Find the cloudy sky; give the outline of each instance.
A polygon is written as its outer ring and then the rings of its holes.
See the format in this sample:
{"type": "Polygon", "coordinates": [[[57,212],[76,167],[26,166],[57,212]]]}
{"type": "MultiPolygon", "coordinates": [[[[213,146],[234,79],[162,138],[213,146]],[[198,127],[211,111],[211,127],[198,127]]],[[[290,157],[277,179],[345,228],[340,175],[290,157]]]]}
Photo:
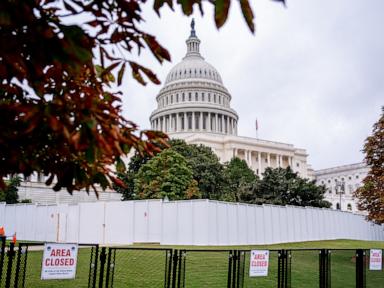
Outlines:
{"type": "MultiPolygon", "coordinates": [[[[203,57],[217,69],[232,97],[231,105],[239,114],[239,135],[255,137],[255,118],[259,122],[259,138],[293,144],[297,147],[306,149],[309,155],[308,161],[315,170],[362,161],[363,157],[361,150],[365,139],[371,132],[373,123],[378,120],[384,101],[384,0],[289,0],[286,8],[278,3],[267,0],[251,1],[256,15],[256,34],[252,35],[245,24],[236,1],[232,1],[229,18],[224,27],[218,31],[214,25],[212,8],[206,4],[204,18],[195,13],[197,35],[201,41],[200,49],[203,57]]],[[[156,36],[172,55],[172,62],[159,65],[149,53],[142,53],[137,60],[153,69],[161,81],[165,80],[167,73],[186,53],[185,41],[189,34],[191,19],[181,15],[179,8],[174,12],[164,8],[159,19],[148,4],[143,12],[146,23],[141,27],[156,36]]],[[[138,124],[142,129],[150,128],[148,116],[156,107],[155,98],[161,86],[149,84],[145,87],[127,79],[122,85],[124,115],[138,124]]]]}

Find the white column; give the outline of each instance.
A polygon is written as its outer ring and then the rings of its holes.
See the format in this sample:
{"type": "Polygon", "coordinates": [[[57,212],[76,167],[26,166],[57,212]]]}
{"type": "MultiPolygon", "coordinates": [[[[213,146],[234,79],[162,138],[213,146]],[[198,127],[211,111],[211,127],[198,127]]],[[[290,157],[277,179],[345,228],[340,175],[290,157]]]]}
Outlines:
{"type": "Polygon", "coordinates": [[[215,117],[215,132],[219,132],[218,127],[218,115],[216,112],[215,117]]]}
{"type": "Polygon", "coordinates": [[[195,131],[195,112],[192,112],[192,131],[195,131]]]}
{"type": "Polygon", "coordinates": [[[176,113],[176,124],[175,131],[180,131],[180,120],[179,113],[176,113]]]}
{"type": "Polygon", "coordinates": [[[188,113],[184,112],[184,116],[183,120],[184,124],[184,131],[187,131],[187,123],[188,125],[187,118],[187,114],[188,113]]]}
{"type": "Polygon", "coordinates": [[[206,126],[207,124],[207,131],[211,131],[211,114],[212,113],[208,112],[208,116],[206,126]]]}
{"type": "Polygon", "coordinates": [[[203,123],[204,113],[202,112],[200,112],[200,117],[199,121],[200,119],[199,123],[200,121],[199,126],[199,130],[202,131],[203,131],[203,123]]]}
{"type": "Polygon", "coordinates": [[[257,152],[258,162],[258,175],[261,176],[261,152],[257,152]]]}
{"type": "Polygon", "coordinates": [[[237,150],[235,147],[233,150],[233,157],[237,157],[237,150]]]}
{"type": "Polygon", "coordinates": [[[270,167],[271,167],[270,154],[271,153],[267,153],[267,166],[270,167]]]}
{"type": "Polygon", "coordinates": [[[226,122],[227,128],[227,133],[230,134],[230,123],[228,115],[227,117],[227,124],[226,122]]]}
{"type": "Polygon", "coordinates": [[[276,154],[278,155],[276,155],[277,163],[277,167],[281,167],[281,155],[276,154]]]}

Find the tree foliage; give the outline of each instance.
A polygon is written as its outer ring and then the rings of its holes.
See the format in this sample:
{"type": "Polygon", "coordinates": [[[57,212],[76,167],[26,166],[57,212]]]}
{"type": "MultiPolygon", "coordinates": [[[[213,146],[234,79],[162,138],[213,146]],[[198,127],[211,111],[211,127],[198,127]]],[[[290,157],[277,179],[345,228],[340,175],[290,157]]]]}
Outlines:
{"type": "MultiPolygon", "coordinates": [[[[69,192],[83,188],[88,189],[98,183],[104,188],[114,183],[120,185],[124,184],[115,176],[111,167],[115,164],[118,171],[124,171],[124,164],[121,157],[129,152],[132,147],[150,154],[159,151],[159,142],[164,144],[165,134],[153,131],[139,131],[137,125],[121,116],[121,93],[111,91],[110,84],[115,80],[120,85],[128,66],[134,79],[145,85],[148,80],[156,84],[160,83],[153,71],[130,59],[129,54],[147,48],[159,62],[171,60],[168,51],[156,40],[155,36],[142,30],[139,26],[143,20],[141,7],[147,1],[121,0],[103,1],[95,0],[2,0],[0,4],[0,77],[0,116],[0,186],[4,188],[5,184],[3,179],[6,175],[21,174],[28,176],[35,172],[48,175],[47,186],[55,181],[54,191],[65,187],[69,192]]],[[[172,9],[179,4],[184,15],[191,15],[196,4],[203,14],[202,0],[175,1],[171,0],[153,0],[153,9],[158,15],[165,4],[172,9]]],[[[207,1],[214,6],[216,26],[221,27],[227,18],[230,0],[207,1]]],[[[240,7],[249,28],[254,32],[253,13],[247,0],[241,0],[240,7]]]]}
{"type": "Polygon", "coordinates": [[[14,176],[16,177],[12,177],[8,180],[6,180],[7,184],[6,188],[4,189],[0,189],[0,202],[5,202],[8,204],[13,204],[18,203],[18,186],[19,188],[21,182],[21,178],[18,176],[14,176]]]}
{"type": "Polygon", "coordinates": [[[166,149],[141,166],[134,180],[134,191],[138,199],[162,199],[166,196],[171,200],[189,199],[196,198],[201,198],[195,181],[192,176],[192,172],[183,156],[171,149],[166,149]]]}
{"type": "Polygon", "coordinates": [[[224,168],[216,154],[212,150],[211,148],[203,145],[188,144],[183,140],[169,140],[170,148],[183,156],[186,160],[193,173],[193,179],[197,182],[198,188],[203,198],[208,199],[214,199],[218,200],[222,198],[223,193],[226,188],[225,182],[224,168]]]}
{"type": "Polygon", "coordinates": [[[324,186],[318,186],[315,184],[315,180],[310,181],[310,180],[299,177],[297,173],[292,171],[290,167],[284,168],[266,168],[262,178],[253,189],[253,197],[250,201],[254,203],[261,204],[265,203],[269,204],[302,206],[323,207],[330,208],[332,204],[324,200],[324,195],[326,191],[324,186]]]}
{"type": "Polygon", "coordinates": [[[373,128],[372,135],[367,138],[364,145],[365,161],[370,169],[367,176],[363,179],[363,185],[354,193],[358,200],[358,209],[365,210],[368,212],[368,219],[380,223],[384,223],[384,106],[382,109],[382,114],[379,120],[374,124],[373,128]]]}
{"type": "Polygon", "coordinates": [[[126,171],[118,173],[118,178],[123,181],[124,185],[114,185],[113,187],[116,192],[122,194],[122,200],[131,200],[136,199],[136,195],[134,189],[135,177],[142,165],[148,162],[152,157],[149,155],[144,153],[140,153],[136,151],[134,155],[131,157],[126,171]]]}
{"type": "Polygon", "coordinates": [[[246,202],[249,200],[251,189],[255,183],[258,178],[252,170],[248,166],[245,160],[243,160],[237,157],[233,157],[225,166],[225,176],[227,188],[226,195],[227,200],[246,202]]]}

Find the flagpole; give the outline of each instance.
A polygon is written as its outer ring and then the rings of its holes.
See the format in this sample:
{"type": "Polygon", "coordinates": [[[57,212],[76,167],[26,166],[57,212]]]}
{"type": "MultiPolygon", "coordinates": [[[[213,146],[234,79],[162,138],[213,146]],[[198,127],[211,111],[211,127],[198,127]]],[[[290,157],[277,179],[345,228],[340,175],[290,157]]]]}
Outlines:
{"type": "Polygon", "coordinates": [[[256,126],[256,139],[258,139],[258,122],[256,117],[255,128],[256,126]]]}

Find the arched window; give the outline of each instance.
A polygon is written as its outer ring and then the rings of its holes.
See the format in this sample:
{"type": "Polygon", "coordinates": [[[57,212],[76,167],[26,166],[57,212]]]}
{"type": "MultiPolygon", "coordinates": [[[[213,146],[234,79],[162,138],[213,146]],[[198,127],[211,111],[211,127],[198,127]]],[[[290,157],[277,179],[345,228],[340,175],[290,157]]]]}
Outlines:
{"type": "Polygon", "coordinates": [[[340,210],[340,203],[336,203],[336,209],[339,210],[340,210]]]}
{"type": "Polygon", "coordinates": [[[349,203],[348,202],[347,209],[350,211],[352,211],[352,205],[349,203]]]}

